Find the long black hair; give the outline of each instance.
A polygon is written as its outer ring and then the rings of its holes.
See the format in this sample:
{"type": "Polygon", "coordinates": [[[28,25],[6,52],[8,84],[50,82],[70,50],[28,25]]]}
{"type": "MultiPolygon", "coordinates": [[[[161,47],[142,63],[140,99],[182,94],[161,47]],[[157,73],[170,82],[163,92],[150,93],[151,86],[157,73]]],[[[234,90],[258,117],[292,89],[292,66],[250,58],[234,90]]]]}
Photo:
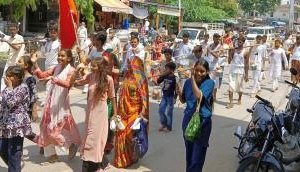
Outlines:
{"type": "MultiPolygon", "coordinates": [[[[206,60],[202,59],[199,60],[195,63],[194,68],[199,65],[204,67],[206,69],[207,73],[207,74],[201,82],[200,85],[204,82],[209,79],[211,79],[208,73],[209,71],[209,64],[206,60]]],[[[214,107],[214,101],[213,96],[212,94],[209,101],[211,106],[211,110],[213,111],[214,107]]]]}

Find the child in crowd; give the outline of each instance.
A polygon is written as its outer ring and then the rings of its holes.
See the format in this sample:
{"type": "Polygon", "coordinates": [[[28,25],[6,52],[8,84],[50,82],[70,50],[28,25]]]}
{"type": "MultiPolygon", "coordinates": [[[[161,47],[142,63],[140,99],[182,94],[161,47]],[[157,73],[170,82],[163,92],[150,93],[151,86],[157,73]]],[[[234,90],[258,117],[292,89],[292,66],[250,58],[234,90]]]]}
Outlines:
{"type": "Polygon", "coordinates": [[[6,70],[6,74],[5,81],[6,87],[0,94],[0,155],[4,162],[7,164],[9,172],[21,172],[21,161],[23,146],[24,137],[32,132],[30,119],[28,113],[28,109],[30,105],[30,95],[28,87],[23,81],[24,75],[24,71],[18,66],[11,66],[6,70]]]}
{"type": "Polygon", "coordinates": [[[282,64],[284,61],[284,65],[287,70],[288,66],[288,63],[286,55],[284,49],[280,48],[281,44],[281,41],[279,40],[275,40],[275,47],[272,51],[270,55],[270,73],[270,78],[271,78],[273,82],[272,89],[273,92],[277,90],[278,88],[278,79],[280,78],[282,69],[282,64]]]}
{"type": "Polygon", "coordinates": [[[32,70],[33,64],[31,61],[31,57],[29,56],[23,56],[18,60],[17,65],[21,67],[24,71],[25,76],[24,77],[24,83],[26,83],[29,89],[30,97],[30,101],[31,101],[28,113],[32,121],[36,121],[38,117],[37,110],[37,103],[36,105],[37,99],[37,92],[36,85],[37,83],[35,78],[32,74],[32,70]]]}
{"type": "Polygon", "coordinates": [[[174,72],[176,68],[176,64],[172,62],[170,62],[165,65],[165,70],[162,75],[158,78],[158,82],[159,84],[163,82],[163,86],[162,90],[163,94],[161,102],[159,106],[159,111],[161,126],[158,131],[163,131],[170,132],[172,129],[173,112],[174,104],[175,91],[177,86],[176,81],[176,77],[174,74],[174,72]],[[167,116],[165,113],[167,109],[167,116]]]}
{"type": "MultiPolygon", "coordinates": [[[[163,73],[165,69],[165,65],[170,62],[174,62],[173,57],[172,59],[173,50],[168,48],[163,51],[164,56],[164,60],[160,63],[158,71],[155,75],[156,81],[155,85],[156,83],[157,85],[157,80],[159,76],[159,75],[163,73]]],[[[160,100],[161,94],[160,88],[161,89],[158,85],[158,87],[154,87],[153,90],[153,99],[158,100],[160,100]]]]}
{"type": "MultiPolygon", "coordinates": [[[[116,105],[116,98],[113,79],[107,74],[108,70],[104,67],[108,65],[107,61],[95,58],[91,63],[91,68],[92,72],[84,76],[83,79],[76,81],[75,84],[80,85],[89,84],[86,116],[85,125],[85,132],[82,146],[81,147],[81,157],[83,161],[82,170],[83,172],[87,172],[100,170],[104,170],[106,166],[105,162],[104,151],[108,136],[108,109],[107,98],[112,102],[113,111],[113,115],[115,118],[117,114],[116,105]]],[[[84,64],[80,64],[76,69],[84,68],[84,64]]]]}
{"type": "MultiPolygon", "coordinates": [[[[32,121],[36,121],[38,117],[37,110],[37,93],[36,84],[37,84],[36,80],[32,74],[32,70],[33,64],[31,61],[31,57],[29,56],[21,56],[17,62],[17,64],[24,72],[24,77],[23,82],[28,86],[29,90],[30,99],[30,103],[28,111],[28,114],[30,118],[32,121]]],[[[26,135],[26,138],[36,143],[36,134],[32,132],[28,135],[26,135]]],[[[42,147],[40,150],[40,153],[44,152],[43,151],[42,147]]]]}

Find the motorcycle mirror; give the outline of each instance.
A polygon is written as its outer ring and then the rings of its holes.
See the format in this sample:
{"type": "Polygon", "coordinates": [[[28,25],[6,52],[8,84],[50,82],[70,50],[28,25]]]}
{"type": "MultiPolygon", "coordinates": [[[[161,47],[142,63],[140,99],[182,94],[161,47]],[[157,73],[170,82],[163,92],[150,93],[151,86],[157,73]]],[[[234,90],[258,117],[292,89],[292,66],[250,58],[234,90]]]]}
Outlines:
{"type": "Polygon", "coordinates": [[[297,71],[295,68],[290,68],[290,73],[293,75],[297,75],[298,72],[297,71]]]}

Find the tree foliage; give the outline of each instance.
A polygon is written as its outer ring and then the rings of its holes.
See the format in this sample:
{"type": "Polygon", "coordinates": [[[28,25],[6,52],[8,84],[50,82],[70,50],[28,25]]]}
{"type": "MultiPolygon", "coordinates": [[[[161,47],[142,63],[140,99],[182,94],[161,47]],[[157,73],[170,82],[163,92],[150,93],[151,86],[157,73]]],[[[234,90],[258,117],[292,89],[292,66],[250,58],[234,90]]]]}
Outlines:
{"type": "Polygon", "coordinates": [[[241,9],[246,13],[247,13],[251,12],[256,11],[260,14],[263,15],[269,12],[273,12],[276,7],[276,6],[280,5],[281,1],[282,0],[239,0],[239,4],[241,9]]]}
{"type": "MultiPolygon", "coordinates": [[[[24,15],[26,7],[27,8],[31,8],[34,12],[37,8],[37,5],[39,5],[40,0],[0,0],[0,5],[9,5],[10,7],[10,20],[14,22],[16,22],[20,20],[24,15]]],[[[48,1],[46,0],[45,0],[43,1],[48,1]]]]}
{"type": "MultiPolygon", "coordinates": [[[[217,21],[215,20],[222,19],[232,17],[236,17],[238,9],[237,2],[236,0],[182,0],[182,7],[184,11],[184,21],[191,22],[207,21],[208,22],[217,21]]],[[[178,6],[178,0],[168,0],[166,1],[169,5],[170,4],[178,6]]]]}
{"type": "Polygon", "coordinates": [[[94,14],[94,8],[93,6],[94,0],[75,0],[75,2],[77,6],[78,11],[82,14],[83,18],[81,18],[87,21],[87,25],[89,29],[89,30],[93,28],[95,18],[93,14],[94,14]]]}

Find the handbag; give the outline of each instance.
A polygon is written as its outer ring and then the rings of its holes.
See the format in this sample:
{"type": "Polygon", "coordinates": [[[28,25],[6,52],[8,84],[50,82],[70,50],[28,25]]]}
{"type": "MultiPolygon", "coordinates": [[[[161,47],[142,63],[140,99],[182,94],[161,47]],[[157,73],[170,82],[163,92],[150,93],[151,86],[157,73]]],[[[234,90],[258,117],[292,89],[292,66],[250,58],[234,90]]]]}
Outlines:
{"type": "Polygon", "coordinates": [[[141,158],[147,153],[148,149],[148,134],[147,127],[148,123],[146,121],[142,120],[140,120],[140,129],[138,130],[133,130],[135,131],[134,136],[132,142],[133,140],[133,149],[134,157],[137,158],[141,158]]]}
{"type": "Polygon", "coordinates": [[[202,121],[200,113],[199,114],[200,104],[201,104],[200,101],[197,101],[197,108],[188,124],[184,134],[186,140],[193,142],[200,136],[201,130],[201,123],[202,121]]]}

